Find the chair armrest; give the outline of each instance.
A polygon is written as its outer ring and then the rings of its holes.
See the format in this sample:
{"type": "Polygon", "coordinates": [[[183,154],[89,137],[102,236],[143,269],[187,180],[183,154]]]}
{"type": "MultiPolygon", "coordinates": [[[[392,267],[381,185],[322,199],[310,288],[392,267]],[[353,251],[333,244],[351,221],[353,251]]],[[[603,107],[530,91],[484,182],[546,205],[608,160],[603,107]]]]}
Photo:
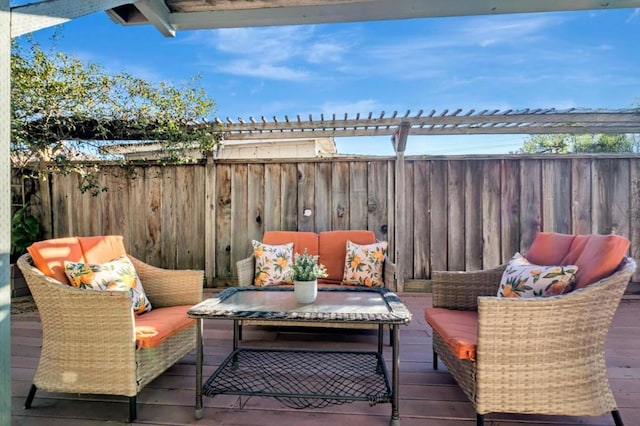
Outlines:
{"type": "Polygon", "coordinates": [[[384,265],[383,278],[384,280],[383,287],[390,289],[395,291],[395,277],[396,265],[385,257],[384,265]]]}
{"type": "Polygon", "coordinates": [[[199,303],[202,299],[204,283],[204,271],[196,270],[172,270],[155,267],[145,263],[131,256],[129,256],[142,283],[143,288],[151,303],[152,307],[161,307],[181,305],[193,305],[199,303]]]}
{"type": "Polygon", "coordinates": [[[254,284],[255,262],[255,258],[253,255],[249,257],[236,262],[236,266],[238,278],[238,285],[242,287],[246,286],[250,286],[254,284]]]}
{"type": "Polygon", "coordinates": [[[454,271],[433,271],[432,276],[433,307],[436,307],[461,310],[477,310],[477,298],[480,296],[496,296],[502,275],[507,264],[503,264],[491,269],[476,271],[466,271],[462,272],[454,271]]]}
{"type": "Polygon", "coordinates": [[[608,329],[626,287],[625,283],[591,287],[564,295],[540,298],[522,298],[478,297],[478,336],[477,359],[482,360],[483,366],[478,369],[478,383],[500,383],[495,379],[496,375],[524,375],[532,370],[536,372],[535,382],[554,383],[558,386],[581,386],[583,382],[569,383],[584,375],[574,373],[579,364],[600,363],[604,373],[604,346],[608,329]],[[522,354],[536,354],[526,357],[526,373],[523,369],[522,354]]]}

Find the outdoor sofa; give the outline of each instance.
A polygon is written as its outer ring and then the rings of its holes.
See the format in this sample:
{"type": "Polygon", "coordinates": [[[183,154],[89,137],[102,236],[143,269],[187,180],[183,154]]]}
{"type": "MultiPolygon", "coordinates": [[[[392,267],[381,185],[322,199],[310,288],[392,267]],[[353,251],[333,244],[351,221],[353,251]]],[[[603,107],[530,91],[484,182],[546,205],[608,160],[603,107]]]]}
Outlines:
{"type": "MultiPolygon", "coordinates": [[[[374,232],[367,230],[338,230],[334,231],[324,231],[319,233],[295,231],[268,231],[264,233],[262,243],[269,245],[281,245],[293,243],[293,253],[303,254],[306,250],[309,255],[318,255],[318,262],[326,266],[328,277],[318,280],[318,288],[339,288],[343,283],[345,264],[347,257],[347,241],[360,245],[368,245],[377,243],[374,232]]],[[[238,283],[240,287],[256,285],[256,259],[254,253],[252,255],[236,263],[238,278],[238,283]]],[[[329,327],[370,328],[376,327],[366,324],[351,324],[324,322],[279,321],[277,325],[282,326],[329,327]]],[[[385,256],[382,265],[381,282],[380,286],[392,290],[395,283],[395,264],[385,256]]],[[[243,325],[274,325],[273,321],[259,319],[261,320],[243,320],[243,325]]],[[[292,284],[280,284],[285,286],[292,284]]]]}
{"type": "MultiPolygon", "coordinates": [[[[186,270],[168,270],[154,267],[126,254],[122,236],[97,236],[60,238],[38,242],[29,247],[29,253],[20,257],[18,261],[38,309],[42,325],[43,341],[39,363],[24,408],[30,408],[37,389],[53,392],[121,395],[129,398],[129,422],[137,418],[136,397],[142,388],[196,347],[196,320],[187,317],[186,311],[202,300],[204,271],[186,270]],[[134,315],[130,291],[104,291],[73,287],[65,273],[65,261],[106,268],[110,274],[114,259],[124,260],[123,256],[132,263],[152,310],[134,315]]],[[[99,275],[89,268],[79,277],[87,283],[89,275],[99,275]]],[[[140,310],[148,310],[150,306],[142,306],[140,310]]]]}
{"type": "MultiPolygon", "coordinates": [[[[519,269],[511,263],[488,270],[464,272],[433,271],[433,307],[425,309],[425,318],[433,331],[433,366],[436,370],[440,358],[474,406],[477,413],[477,424],[482,426],[485,414],[496,412],[580,416],[598,416],[611,411],[616,425],[623,425],[608,381],[605,360],[605,337],[615,312],[636,267],[635,261],[625,255],[630,244],[626,238],[614,235],[573,235],[539,232],[526,255],[533,274],[546,270],[536,265],[577,265],[578,269],[573,283],[558,295],[546,297],[498,297],[507,275],[519,269]]],[[[551,268],[549,277],[559,271],[551,268]]],[[[559,283],[554,280],[547,289],[559,283]]]]}

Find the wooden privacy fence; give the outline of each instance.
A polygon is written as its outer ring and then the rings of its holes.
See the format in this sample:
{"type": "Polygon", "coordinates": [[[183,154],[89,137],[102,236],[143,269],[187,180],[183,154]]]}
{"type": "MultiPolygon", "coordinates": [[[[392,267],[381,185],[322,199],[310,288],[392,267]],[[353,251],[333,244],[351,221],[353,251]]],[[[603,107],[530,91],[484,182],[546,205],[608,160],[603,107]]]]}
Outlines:
{"type": "Polygon", "coordinates": [[[173,166],[141,166],[125,169],[115,165],[103,166],[98,182],[109,190],[95,197],[79,192],[77,175],[54,175],[40,192],[40,212],[48,237],[76,235],[123,234],[129,253],[147,262],[161,267],[205,269],[208,286],[234,285],[235,262],[251,253],[250,239],[259,239],[266,230],[321,231],[343,229],[371,229],[379,239],[390,241],[390,257],[402,264],[407,289],[419,290],[427,283],[433,270],[471,270],[491,267],[506,261],[517,251],[525,252],[538,230],[572,233],[614,233],[627,236],[632,242],[630,255],[640,259],[640,156],[558,156],[434,157],[409,157],[404,162],[404,182],[395,182],[395,158],[342,158],[257,162],[218,161],[201,164],[173,166]],[[396,188],[404,194],[405,206],[396,205],[396,188]],[[396,229],[397,215],[404,215],[405,229],[396,229]]]}

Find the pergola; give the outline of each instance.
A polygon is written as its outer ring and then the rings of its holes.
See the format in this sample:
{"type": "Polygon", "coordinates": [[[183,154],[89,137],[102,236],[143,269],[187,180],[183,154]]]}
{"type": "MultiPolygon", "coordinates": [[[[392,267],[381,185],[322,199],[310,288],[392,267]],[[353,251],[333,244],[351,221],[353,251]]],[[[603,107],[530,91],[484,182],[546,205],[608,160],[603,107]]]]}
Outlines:
{"type": "MultiPolygon", "coordinates": [[[[10,230],[10,47],[12,38],[69,21],[78,17],[104,11],[117,23],[123,25],[154,25],[164,36],[173,37],[177,31],[234,27],[246,27],[435,17],[640,7],[640,0],[557,0],[552,2],[535,0],[220,0],[46,0],[10,7],[9,0],[0,0],[0,189],[0,326],[0,424],[9,424],[11,416],[10,357],[10,281],[9,272],[10,230]]],[[[266,134],[273,134],[280,138],[312,134],[316,136],[345,136],[390,135],[396,154],[396,175],[401,185],[404,174],[404,154],[408,135],[451,134],[614,133],[640,133],[640,110],[590,111],[578,110],[537,110],[514,111],[425,111],[361,116],[301,117],[269,120],[265,118],[219,121],[229,138],[265,138],[266,134]]],[[[404,191],[399,190],[395,209],[401,209],[404,204],[404,191]]],[[[400,221],[405,215],[396,215],[400,221]]],[[[403,229],[402,222],[396,228],[403,229]]]]}

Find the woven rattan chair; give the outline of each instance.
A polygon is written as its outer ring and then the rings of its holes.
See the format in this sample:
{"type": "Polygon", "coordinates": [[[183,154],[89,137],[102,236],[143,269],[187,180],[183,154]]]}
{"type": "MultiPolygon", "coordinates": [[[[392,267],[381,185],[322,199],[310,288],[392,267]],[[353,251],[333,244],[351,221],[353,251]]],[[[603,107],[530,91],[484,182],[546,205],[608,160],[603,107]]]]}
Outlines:
{"type": "MultiPolygon", "coordinates": [[[[94,291],[75,288],[48,277],[35,267],[29,254],[24,254],[17,262],[23,273],[38,309],[42,325],[43,341],[40,359],[26,403],[24,408],[30,408],[37,389],[54,392],[121,395],[129,398],[129,422],[137,418],[136,397],[142,388],[196,347],[196,324],[172,335],[154,348],[137,349],[135,339],[135,322],[128,292],[94,291]]],[[[202,300],[203,271],[167,270],[153,267],[129,256],[134,265],[153,308],[159,310],[163,307],[197,304],[202,300]]]]}
{"type": "Polygon", "coordinates": [[[582,416],[599,416],[611,411],[616,425],[623,425],[608,381],[604,354],[606,334],[619,303],[636,266],[634,259],[626,257],[613,274],[585,288],[561,296],[522,299],[489,297],[495,295],[505,266],[477,272],[433,272],[433,307],[478,312],[478,331],[476,357],[475,361],[460,359],[451,352],[441,336],[433,331],[434,370],[439,356],[474,406],[477,413],[477,424],[482,425],[485,414],[495,412],[582,416]]]}

